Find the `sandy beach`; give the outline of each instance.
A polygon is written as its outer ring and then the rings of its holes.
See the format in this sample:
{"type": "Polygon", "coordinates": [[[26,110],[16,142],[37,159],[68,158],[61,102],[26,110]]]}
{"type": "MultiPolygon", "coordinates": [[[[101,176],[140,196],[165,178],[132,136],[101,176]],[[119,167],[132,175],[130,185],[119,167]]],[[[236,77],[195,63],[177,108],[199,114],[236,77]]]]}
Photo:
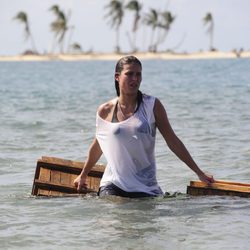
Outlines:
{"type": "MultiPolygon", "coordinates": [[[[26,55],[4,56],[0,56],[0,61],[65,61],[98,60],[117,60],[124,55],[128,55],[125,53],[118,54],[114,53],[84,53],[82,54],[57,54],[35,55],[26,55]]],[[[250,58],[250,51],[245,51],[238,55],[234,52],[224,52],[216,51],[214,52],[207,52],[185,53],[171,53],[163,52],[153,53],[149,52],[129,53],[134,55],[140,59],[145,60],[155,59],[170,60],[174,60],[197,59],[214,59],[241,58],[250,58]]]]}

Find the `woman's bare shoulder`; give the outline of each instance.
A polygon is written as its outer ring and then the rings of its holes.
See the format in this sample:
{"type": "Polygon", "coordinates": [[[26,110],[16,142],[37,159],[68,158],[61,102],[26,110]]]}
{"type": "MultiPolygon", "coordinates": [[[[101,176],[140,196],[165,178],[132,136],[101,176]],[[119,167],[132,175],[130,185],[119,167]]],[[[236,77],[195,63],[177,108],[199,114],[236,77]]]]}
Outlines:
{"type": "Polygon", "coordinates": [[[107,118],[112,112],[116,104],[117,100],[117,98],[115,98],[107,102],[100,105],[98,109],[98,112],[99,116],[103,119],[107,119],[107,118]]]}

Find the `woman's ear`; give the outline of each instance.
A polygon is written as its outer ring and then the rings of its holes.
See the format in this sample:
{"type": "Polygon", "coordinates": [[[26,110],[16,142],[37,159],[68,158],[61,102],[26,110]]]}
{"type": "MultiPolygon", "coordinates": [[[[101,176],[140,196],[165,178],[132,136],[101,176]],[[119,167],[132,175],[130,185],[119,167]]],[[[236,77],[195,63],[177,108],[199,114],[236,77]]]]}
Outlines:
{"type": "Polygon", "coordinates": [[[115,73],[115,80],[118,81],[119,81],[119,76],[120,74],[119,73],[115,73]]]}

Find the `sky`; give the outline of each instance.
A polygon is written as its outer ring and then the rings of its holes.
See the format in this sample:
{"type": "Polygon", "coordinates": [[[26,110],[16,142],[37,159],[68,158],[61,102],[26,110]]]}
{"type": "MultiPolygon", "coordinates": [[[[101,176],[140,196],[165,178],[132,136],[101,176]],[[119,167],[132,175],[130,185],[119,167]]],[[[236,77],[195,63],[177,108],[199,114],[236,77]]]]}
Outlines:
{"type": "MultiPolygon", "coordinates": [[[[26,50],[32,48],[30,42],[24,40],[24,26],[12,18],[21,10],[27,13],[29,19],[31,32],[33,35],[38,52],[42,53],[51,52],[54,36],[50,28],[50,24],[56,18],[48,9],[53,5],[57,4],[66,13],[71,13],[69,24],[75,27],[72,34],[71,43],[78,42],[81,46],[83,51],[108,52],[113,52],[115,45],[115,31],[109,27],[108,19],[103,18],[108,11],[105,7],[109,2],[109,0],[0,0],[0,55],[13,55],[20,54],[26,50]]],[[[221,51],[231,51],[234,49],[239,49],[250,50],[250,0],[140,0],[143,5],[142,13],[147,13],[152,8],[161,11],[168,10],[175,16],[175,20],[165,41],[158,49],[162,51],[170,49],[180,52],[194,52],[209,49],[209,37],[207,33],[202,19],[208,12],[212,13],[214,21],[214,47],[221,51]]],[[[127,33],[131,32],[133,17],[132,13],[126,12],[120,30],[120,43],[121,51],[126,53],[130,51],[131,47],[129,43],[127,33]]],[[[151,30],[144,25],[138,30],[137,41],[137,47],[142,51],[146,51],[150,42],[151,30]]],[[[66,34],[65,49],[69,40],[69,33],[66,34]]]]}

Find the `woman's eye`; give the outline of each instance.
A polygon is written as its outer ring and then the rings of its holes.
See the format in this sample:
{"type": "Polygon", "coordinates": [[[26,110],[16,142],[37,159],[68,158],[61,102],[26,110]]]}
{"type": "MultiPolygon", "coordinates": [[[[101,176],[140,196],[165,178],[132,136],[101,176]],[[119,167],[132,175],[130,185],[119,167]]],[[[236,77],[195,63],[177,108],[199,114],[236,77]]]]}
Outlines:
{"type": "Polygon", "coordinates": [[[127,72],[126,75],[130,77],[134,76],[135,74],[136,77],[140,77],[141,75],[141,73],[140,72],[136,73],[131,72],[127,72]]]}

